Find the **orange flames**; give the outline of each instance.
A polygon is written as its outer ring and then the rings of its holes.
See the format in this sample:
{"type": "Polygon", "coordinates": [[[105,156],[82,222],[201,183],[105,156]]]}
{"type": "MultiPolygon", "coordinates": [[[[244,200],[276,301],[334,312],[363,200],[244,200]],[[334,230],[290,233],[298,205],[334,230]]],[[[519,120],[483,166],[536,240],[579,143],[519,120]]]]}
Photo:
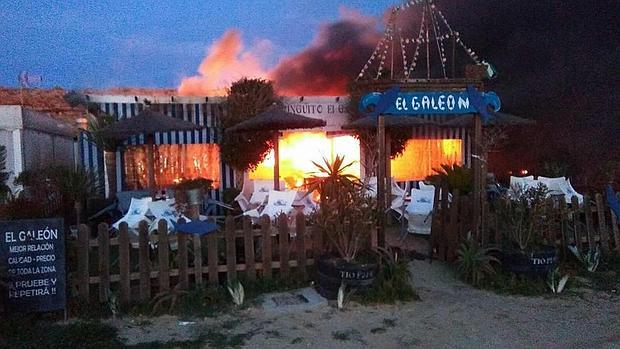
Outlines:
{"type": "Polygon", "coordinates": [[[185,78],[182,81],[179,90],[179,95],[204,96],[210,96],[217,95],[222,96],[226,94],[226,89],[231,83],[244,77],[254,77],[261,78],[266,77],[267,73],[263,69],[259,60],[253,52],[245,49],[242,41],[240,32],[234,28],[225,32],[221,38],[210,46],[207,55],[198,68],[199,75],[185,78]]]}
{"type": "MultiPolygon", "coordinates": [[[[347,173],[360,177],[360,154],[359,141],[349,135],[331,137],[322,132],[288,132],[279,140],[280,168],[280,175],[289,188],[301,186],[305,179],[317,174],[317,168],[311,163],[324,164],[324,158],[331,162],[336,155],[345,156],[345,163],[354,162],[352,166],[347,169],[347,173]]],[[[249,175],[251,179],[273,179],[274,157],[272,150],[265,160],[253,171],[249,175]]]]}

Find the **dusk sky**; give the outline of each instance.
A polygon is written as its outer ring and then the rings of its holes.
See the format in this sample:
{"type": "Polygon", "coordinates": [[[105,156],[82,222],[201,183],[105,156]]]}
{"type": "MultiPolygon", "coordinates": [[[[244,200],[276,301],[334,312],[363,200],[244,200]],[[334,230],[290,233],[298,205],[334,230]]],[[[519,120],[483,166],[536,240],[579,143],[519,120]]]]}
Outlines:
{"type": "Polygon", "coordinates": [[[195,1],[127,1],[121,0],[99,1],[3,1],[0,11],[0,86],[17,86],[17,75],[22,71],[43,75],[44,87],[61,86],[67,88],[120,86],[176,87],[184,76],[195,74],[207,48],[228,30],[238,28],[247,49],[260,50],[262,63],[272,66],[282,57],[296,52],[309,44],[322,23],[332,22],[338,19],[343,9],[357,11],[366,16],[380,17],[387,8],[396,2],[392,0],[365,1],[361,0],[330,1],[326,0],[233,1],[225,0],[195,1]]]}

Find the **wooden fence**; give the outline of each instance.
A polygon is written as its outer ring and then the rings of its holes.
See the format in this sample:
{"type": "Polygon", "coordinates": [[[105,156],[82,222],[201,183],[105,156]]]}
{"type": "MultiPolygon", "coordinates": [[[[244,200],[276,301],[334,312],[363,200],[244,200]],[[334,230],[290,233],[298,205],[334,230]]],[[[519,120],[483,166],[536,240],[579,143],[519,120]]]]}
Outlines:
{"type": "Polygon", "coordinates": [[[242,218],[242,226],[239,230],[233,217],[226,218],[223,232],[214,232],[202,237],[192,234],[179,233],[171,235],[167,234],[167,225],[165,220],[158,222],[157,234],[149,234],[147,222],[140,222],[137,236],[128,230],[126,224],[121,224],[117,237],[110,237],[108,224],[99,224],[95,240],[88,226],[81,225],[78,232],[77,247],[77,269],[70,282],[80,300],[87,301],[91,298],[91,286],[96,287],[99,301],[107,301],[111,289],[117,289],[121,304],[127,304],[133,301],[147,301],[157,292],[165,292],[173,288],[188,289],[191,284],[198,286],[206,284],[217,285],[222,281],[236,279],[239,272],[244,273],[246,278],[253,280],[258,277],[271,278],[275,272],[286,278],[293,268],[302,278],[307,276],[307,266],[314,264],[314,259],[323,249],[322,236],[306,228],[304,214],[299,214],[294,217],[280,216],[274,227],[267,216],[262,217],[258,229],[254,229],[248,216],[242,218]]]}
{"type": "MultiPolygon", "coordinates": [[[[564,198],[548,199],[545,204],[542,222],[537,233],[548,242],[559,247],[560,258],[566,258],[567,246],[575,244],[582,249],[598,245],[604,252],[615,251],[620,252],[620,233],[617,218],[605,201],[602,194],[597,194],[593,197],[584,196],[583,204],[579,205],[577,198],[573,197],[570,205],[566,204],[564,198]]],[[[453,193],[452,200],[448,200],[448,191],[446,187],[440,191],[436,191],[435,205],[432,223],[431,245],[436,249],[438,259],[453,261],[460,245],[474,229],[473,212],[473,202],[471,196],[460,196],[458,192],[453,193]],[[440,192],[443,197],[439,198],[440,192]]],[[[485,246],[497,246],[501,243],[502,225],[501,217],[493,211],[491,206],[486,200],[483,204],[483,223],[478,233],[473,235],[485,246]]]]}

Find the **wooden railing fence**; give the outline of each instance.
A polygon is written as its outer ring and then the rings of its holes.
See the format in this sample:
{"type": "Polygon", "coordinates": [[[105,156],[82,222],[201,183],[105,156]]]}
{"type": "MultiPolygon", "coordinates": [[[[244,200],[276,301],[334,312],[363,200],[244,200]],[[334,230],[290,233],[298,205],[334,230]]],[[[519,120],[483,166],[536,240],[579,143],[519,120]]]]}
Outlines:
{"type": "MultiPolygon", "coordinates": [[[[567,246],[575,244],[582,249],[598,245],[604,252],[615,251],[620,253],[620,232],[617,218],[604,199],[603,195],[599,193],[592,197],[584,196],[583,204],[579,205],[576,197],[572,197],[571,204],[567,205],[563,198],[548,199],[546,203],[542,223],[537,231],[546,241],[559,247],[560,258],[566,258],[567,246]]],[[[473,204],[471,196],[460,196],[458,192],[452,193],[452,198],[448,201],[448,191],[446,187],[441,190],[436,191],[435,206],[432,221],[431,245],[435,248],[439,259],[453,261],[456,257],[459,246],[471,232],[484,246],[497,246],[501,243],[502,227],[501,217],[495,213],[486,201],[483,207],[484,222],[478,235],[472,232],[473,228],[472,208],[473,204]]]]}
{"type": "Polygon", "coordinates": [[[259,278],[272,278],[275,271],[284,279],[294,270],[302,277],[307,277],[307,267],[313,264],[316,257],[324,248],[321,234],[313,234],[313,229],[306,229],[305,218],[302,213],[290,218],[281,214],[274,227],[267,216],[262,217],[258,229],[253,227],[249,217],[242,217],[242,228],[238,230],[233,217],[226,217],[223,231],[211,233],[202,237],[192,234],[181,233],[169,235],[166,220],[159,220],[157,234],[149,234],[147,222],[140,222],[137,236],[129,231],[125,223],[121,224],[117,237],[111,237],[108,225],[103,223],[98,226],[96,239],[92,239],[90,229],[84,225],[79,226],[77,245],[77,268],[70,281],[80,300],[87,301],[93,296],[91,286],[96,287],[98,300],[104,302],[108,300],[110,289],[116,289],[121,303],[126,304],[135,301],[148,301],[157,292],[165,292],[175,287],[184,290],[192,286],[217,285],[226,280],[235,280],[241,271],[250,281],[259,278]]]}

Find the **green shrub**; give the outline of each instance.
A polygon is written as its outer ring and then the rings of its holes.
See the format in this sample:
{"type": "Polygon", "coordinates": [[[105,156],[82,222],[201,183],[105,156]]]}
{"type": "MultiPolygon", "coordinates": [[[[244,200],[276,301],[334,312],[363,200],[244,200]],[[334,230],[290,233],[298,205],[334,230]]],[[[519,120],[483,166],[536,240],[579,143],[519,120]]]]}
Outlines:
{"type": "Polygon", "coordinates": [[[480,286],[481,281],[488,276],[496,274],[492,263],[500,264],[500,260],[490,254],[497,249],[487,248],[483,248],[475,241],[470,239],[462,243],[457,253],[457,261],[456,259],[457,270],[459,274],[466,282],[470,282],[475,286],[480,286]]]}

